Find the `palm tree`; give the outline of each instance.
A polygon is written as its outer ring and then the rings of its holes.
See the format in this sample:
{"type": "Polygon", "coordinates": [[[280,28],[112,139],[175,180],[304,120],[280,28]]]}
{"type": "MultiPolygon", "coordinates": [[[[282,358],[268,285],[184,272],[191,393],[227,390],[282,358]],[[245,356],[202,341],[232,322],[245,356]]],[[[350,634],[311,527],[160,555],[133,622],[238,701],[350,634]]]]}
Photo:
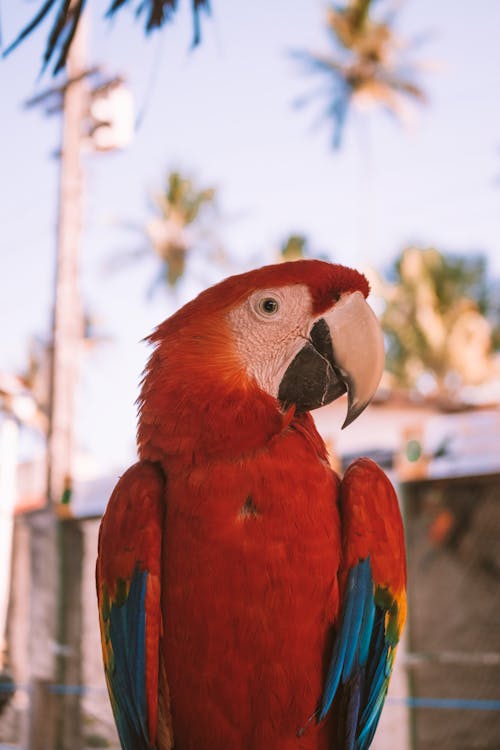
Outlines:
{"type": "Polygon", "coordinates": [[[204,245],[212,248],[215,243],[212,230],[216,212],[216,191],[214,187],[199,188],[193,179],[176,171],[168,173],[164,192],[152,196],[154,214],[144,225],[128,224],[128,228],[139,232],[147,240],[136,250],[116,255],[108,265],[115,268],[123,267],[123,261],[143,259],[153,251],[159,261],[160,270],[151,287],[151,293],[160,282],[173,288],[184,273],[188,256],[195,247],[204,245]]]}
{"type": "Polygon", "coordinates": [[[494,376],[493,334],[500,322],[500,318],[491,305],[485,257],[445,255],[432,247],[423,249],[410,247],[405,249],[397,259],[390,274],[392,283],[379,281],[375,285],[386,301],[381,320],[388,344],[387,366],[398,384],[406,388],[424,390],[450,399],[464,385],[479,385],[494,376]],[[497,316],[495,321],[487,319],[492,312],[497,316]]]}
{"type": "Polygon", "coordinates": [[[202,228],[202,223],[208,212],[213,213],[215,206],[215,188],[198,189],[192,179],[174,171],[169,174],[165,191],[154,198],[157,215],[148,221],[146,229],[152,248],[159,258],[162,270],[160,277],[173,287],[184,273],[187,255],[195,242],[202,228]]]}
{"type": "MultiPolygon", "coordinates": [[[[340,146],[343,129],[351,105],[362,107],[381,107],[401,120],[405,116],[406,100],[425,101],[425,94],[416,81],[416,67],[408,58],[409,45],[403,43],[394,30],[396,12],[390,11],[380,20],[376,20],[370,12],[376,0],[349,0],[344,7],[330,6],[327,10],[326,25],[332,47],[332,54],[319,54],[301,51],[293,53],[312,72],[321,76],[327,85],[319,92],[326,95],[328,101],[325,116],[334,122],[333,144],[336,149],[340,146]]],[[[312,96],[306,96],[296,103],[301,106],[310,100],[312,96]]]]}
{"type": "Polygon", "coordinates": [[[305,234],[291,233],[281,243],[278,256],[279,260],[288,261],[297,260],[301,258],[312,258],[321,259],[327,261],[330,259],[327,253],[315,249],[311,249],[309,238],[305,234]]]}
{"type": "Polygon", "coordinates": [[[280,247],[280,258],[284,261],[297,260],[308,256],[308,239],[305,235],[299,234],[291,234],[283,241],[280,247]]]}
{"type": "MultiPolygon", "coordinates": [[[[57,55],[57,59],[53,69],[54,75],[64,69],[85,5],[85,0],[41,0],[39,10],[28,25],[24,28],[3,54],[7,55],[37,28],[51,12],[55,12],[54,20],[48,36],[43,61],[43,70],[48,65],[53,57],[57,55]]],[[[178,0],[135,0],[136,15],[145,17],[145,30],[147,34],[154,30],[160,28],[166,23],[172,20],[178,8],[178,0]]],[[[193,23],[193,46],[197,45],[201,39],[200,12],[203,10],[208,13],[210,9],[209,0],[191,0],[193,23]]],[[[112,17],[126,5],[135,5],[132,0],[111,0],[106,13],[107,18],[112,17]]]]}

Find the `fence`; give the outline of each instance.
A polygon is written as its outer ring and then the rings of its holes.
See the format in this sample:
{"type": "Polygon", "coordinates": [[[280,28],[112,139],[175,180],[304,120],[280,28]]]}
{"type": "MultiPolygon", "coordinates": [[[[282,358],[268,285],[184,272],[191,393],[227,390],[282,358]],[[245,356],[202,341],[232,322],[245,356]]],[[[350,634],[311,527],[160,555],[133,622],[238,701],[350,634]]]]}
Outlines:
{"type": "Polygon", "coordinates": [[[500,475],[484,476],[416,482],[407,485],[403,494],[408,560],[409,619],[407,632],[408,646],[407,658],[410,694],[410,730],[412,750],[423,750],[438,747],[442,750],[497,750],[500,746],[500,571],[500,475]]]}

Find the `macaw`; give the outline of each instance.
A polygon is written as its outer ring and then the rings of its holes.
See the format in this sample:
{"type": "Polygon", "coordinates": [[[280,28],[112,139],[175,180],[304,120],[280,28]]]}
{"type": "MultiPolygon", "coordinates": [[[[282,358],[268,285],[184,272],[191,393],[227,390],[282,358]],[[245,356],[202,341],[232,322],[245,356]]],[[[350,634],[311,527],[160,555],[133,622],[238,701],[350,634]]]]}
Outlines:
{"type": "Polygon", "coordinates": [[[146,368],[139,397],[138,462],[125,472],[114,489],[101,523],[97,564],[97,591],[105,676],[123,750],[364,750],[370,746],[381,712],[406,611],[406,577],[403,529],[395,491],[382,470],[368,458],[355,460],[341,480],[331,468],[324,444],[309,412],[347,393],[347,425],[363,411],[375,393],[384,367],[383,339],[377,319],[366,301],[369,290],[367,279],[355,270],[317,260],[304,260],[268,266],[228,278],[203,292],[158,326],[149,339],[155,347],[146,368]]]}

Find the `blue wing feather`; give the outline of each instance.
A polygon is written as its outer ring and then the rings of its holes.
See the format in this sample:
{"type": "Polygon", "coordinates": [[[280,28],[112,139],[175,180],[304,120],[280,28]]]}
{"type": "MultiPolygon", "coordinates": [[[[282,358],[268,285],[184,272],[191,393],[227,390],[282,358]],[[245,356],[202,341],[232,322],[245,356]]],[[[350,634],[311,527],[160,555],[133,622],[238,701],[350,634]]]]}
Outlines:
{"type": "Polygon", "coordinates": [[[375,602],[375,589],[370,561],[369,556],[349,570],[343,608],[334,645],[318,720],[324,719],[337,695],[342,697],[342,716],[338,723],[341,736],[342,747],[346,750],[367,750],[373,738],[380,716],[387,691],[392,665],[394,650],[390,637],[386,630],[386,609],[375,602]]]}
{"type": "Polygon", "coordinates": [[[358,590],[356,586],[358,571],[354,569],[350,571],[347,584],[347,589],[345,607],[342,617],[341,625],[335,641],[324,693],[319,720],[321,721],[326,715],[330,707],[338,687],[342,673],[347,650],[350,642],[350,636],[352,617],[353,611],[358,590]]]}
{"type": "Polygon", "coordinates": [[[354,588],[352,595],[354,599],[354,603],[351,620],[351,627],[348,636],[348,646],[342,672],[342,681],[346,681],[353,675],[353,667],[356,657],[359,657],[359,648],[360,638],[362,639],[361,629],[365,616],[365,610],[367,598],[367,588],[371,579],[371,575],[368,560],[359,564],[353,571],[354,588]]]}
{"type": "Polygon", "coordinates": [[[370,591],[370,581],[368,580],[365,585],[365,590],[366,596],[363,616],[363,620],[361,626],[359,644],[359,662],[362,666],[367,663],[370,645],[372,638],[376,610],[372,594],[370,591]]]}
{"type": "Polygon", "coordinates": [[[365,664],[367,652],[366,642],[370,643],[373,618],[373,582],[369,558],[366,558],[349,571],[345,597],[344,607],[340,620],[339,630],[335,642],[322,703],[319,720],[323,719],[330,708],[340,683],[345,684],[352,676],[356,668],[365,664]]]}
{"type": "Polygon", "coordinates": [[[148,750],[152,747],[148,738],[145,686],[146,674],[145,647],[146,640],[145,633],[146,624],[145,607],[145,598],[147,582],[147,572],[136,567],[131,580],[128,595],[124,601],[111,604],[109,616],[109,631],[114,653],[119,654],[119,658],[113,660],[111,667],[106,673],[113,697],[113,709],[122,746],[127,749],[148,750]]]}

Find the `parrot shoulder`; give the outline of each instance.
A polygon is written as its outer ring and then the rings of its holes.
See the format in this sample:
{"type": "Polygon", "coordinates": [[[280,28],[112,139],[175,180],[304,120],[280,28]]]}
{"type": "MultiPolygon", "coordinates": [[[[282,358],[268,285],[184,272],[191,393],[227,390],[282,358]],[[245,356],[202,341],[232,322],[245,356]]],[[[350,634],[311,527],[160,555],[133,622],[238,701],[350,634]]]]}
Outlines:
{"type": "Polygon", "coordinates": [[[117,727],[124,750],[170,750],[173,746],[170,719],[163,706],[168,706],[168,687],[159,656],[162,633],[161,598],[161,558],[166,486],[165,476],[159,465],[145,461],[140,461],[127,470],[119,480],[111,496],[100,526],[96,575],[100,627],[106,680],[117,727]]]}

